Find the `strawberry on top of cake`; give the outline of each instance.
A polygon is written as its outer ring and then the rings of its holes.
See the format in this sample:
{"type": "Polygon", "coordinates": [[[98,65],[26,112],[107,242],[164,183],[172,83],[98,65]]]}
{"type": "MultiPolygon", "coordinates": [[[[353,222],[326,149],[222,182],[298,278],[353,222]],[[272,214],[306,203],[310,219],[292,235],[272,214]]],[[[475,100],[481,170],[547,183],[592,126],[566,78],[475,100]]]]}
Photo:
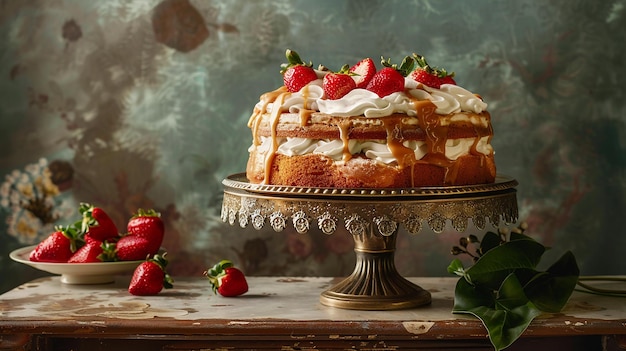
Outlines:
{"type": "Polygon", "coordinates": [[[281,65],[284,85],[273,91],[263,94],[256,105],[248,123],[252,131],[252,139],[246,171],[250,183],[312,187],[355,188],[406,188],[410,187],[482,184],[494,182],[496,173],[493,149],[490,142],[493,135],[490,116],[481,97],[457,85],[453,73],[429,65],[424,57],[416,54],[406,57],[397,65],[389,59],[381,58],[381,67],[377,68],[372,58],[365,58],[351,66],[346,64],[336,71],[321,66],[314,70],[312,63],[305,63],[295,51],[286,50],[287,63],[281,65]]]}

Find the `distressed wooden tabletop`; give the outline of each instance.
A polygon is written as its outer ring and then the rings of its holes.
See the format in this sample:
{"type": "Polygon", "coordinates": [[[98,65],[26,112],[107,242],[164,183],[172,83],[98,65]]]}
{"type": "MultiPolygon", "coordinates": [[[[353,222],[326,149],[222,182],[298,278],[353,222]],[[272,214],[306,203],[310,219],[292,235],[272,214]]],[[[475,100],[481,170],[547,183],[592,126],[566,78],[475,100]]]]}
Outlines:
{"type": "MultiPolygon", "coordinates": [[[[432,293],[432,304],[414,309],[387,311],[364,311],[339,309],[319,304],[319,294],[338,280],[332,278],[290,277],[249,277],[250,292],[240,297],[228,298],[214,295],[207,280],[200,277],[175,279],[174,288],[166,290],[155,296],[137,297],[126,292],[130,278],[119,276],[114,283],[99,285],[75,285],[63,284],[58,277],[42,278],[20,286],[0,296],[0,334],[40,331],[66,333],[83,333],[95,331],[103,333],[129,333],[156,334],[160,333],[185,334],[228,333],[246,335],[274,333],[309,336],[313,333],[321,333],[327,336],[355,333],[355,329],[364,330],[374,335],[395,335],[408,338],[417,337],[430,339],[475,337],[485,337],[486,332],[481,323],[472,316],[451,314],[456,278],[408,278],[432,293]]],[[[626,335],[626,302],[624,298],[608,297],[575,292],[562,313],[544,315],[536,319],[526,331],[525,335],[626,335]]]]}

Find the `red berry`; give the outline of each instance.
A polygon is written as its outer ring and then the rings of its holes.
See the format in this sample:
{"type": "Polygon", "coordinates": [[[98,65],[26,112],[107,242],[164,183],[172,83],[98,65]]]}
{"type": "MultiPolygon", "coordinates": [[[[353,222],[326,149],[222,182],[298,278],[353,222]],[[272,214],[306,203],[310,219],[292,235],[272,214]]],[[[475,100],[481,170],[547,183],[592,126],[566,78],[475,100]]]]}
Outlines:
{"type": "Polygon", "coordinates": [[[151,253],[156,253],[160,249],[164,236],[164,224],[159,213],[152,209],[148,210],[139,209],[135,215],[128,221],[127,226],[128,234],[146,238],[150,242],[149,249],[151,253]]]}
{"type": "Polygon", "coordinates": [[[156,255],[154,257],[143,262],[134,270],[128,290],[130,294],[141,296],[158,294],[163,288],[172,288],[172,279],[167,273],[165,269],[168,263],[164,256],[156,255]]]}
{"type": "Polygon", "coordinates": [[[310,67],[305,66],[301,65],[297,65],[289,68],[284,72],[283,78],[284,84],[289,92],[297,92],[312,81],[317,79],[317,75],[315,71],[310,67]]]}
{"type": "Polygon", "coordinates": [[[232,262],[228,260],[222,260],[205,273],[207,277],[211,282],[214,293],[218,293],[225,297],[233,297],[241,295],[248,291],[248,285],[244,274],[239,269],[235,268],[232,262]]]}
{"type": "Polygon", "coordinates": [[[93,240],[91,240],[86,242],[81,248],[76,251],[68,261],[68,263],[79,263],[102,262],[108,262],[114,260],[114,251],[115,245],[104,242],[105,243],[93,240]]]}
{"type": "Polygon", "coordinates": [[[285,55],[288,61],[288,63],[281,64],[281,72],[283,75],[283,81],[285,86],[289,92],[297,92],[312,81],[317,79],[317,75],[315,71],[312,67],[312,63],[305,64],[294,50],[287,49],[285,55]]]}
{"type": "Polygon", "coordinates": [[[104,241],[112,239],[118,236],[119,233],[115,224],[106,212],[101,208],[85,203],[81,203],[79,210],[83,217],[82,222],[82,229],[85,233],[85,237],[89,237],[98,241],[104,241]]]}
{"type": "Polygon", "coordinates": [[[234,267],[229,267],[224,270],[224,275],[219,278],[219,282],[218,293],[223,296],[228,297],[233,297],[241,295],[248,291],[248,285],[244,274],[238,269],[234,267]]]}
{"type": "Polygon", "coordinates": [[[379,71],[375,74],[367,86],[367,90],[371,91],[377,94],[381,98],[391,94],[395,92],[399,92],[404,90],[405,83],[404,78],[397,70],[391,67],[384,67],[379,71]]]}
{"type": "Polygon", "coordinates": [[[430,73],[423,69],[419,68],[410,73],[410,78],[427,86],[434,88],[439,89],[441,84],[441,78],[440,78],[430,73]]]}
{"type": "Polygon", "coordinates": [[[424,57],[416,54],[414,54],[414,58],[418,66],[415,70],[411,72],[410,77],[416,81],[433,88],[439,89],[442,84],[456,84],[453,78],[454,73],[448,73],[445,69],[441,69],[434,67],[429,66],[429,65],[424,57]]]}
{"type": "Polygon", "coordinates": [[[449,84],[456,85],[456,83],[452,76],[447,76],[441,79],[441,85],[445,84],[449,84]]]}
{"type": "Polygon", "coordinates": [[[57,231],[51,234],[37,245],[34,250],[30,253],[29,258],[30,261],[41,262],[64,263],[68,261],[76,250],[76,243],[72,232],[68,229],[64,229],[58,228],[57,231]]]}
{"type": "Polygon", "coordinates": [[[133,235],[126,235],[118,240],[116,247],[116,255],[119,260],[123,261],[144,260],[149,256],[157,253],[158,249],[156,251],[152,249],[153,246],[150,241],[146,238],[133,235]]]}
{"type": "Polygon", "coordinates": [[[356,87],[365,89],[372,78],[376,72],[376,67],[374,61],[370,58],[365,58],[350,68],[350,72],[355,73],[352,77],[356,84],[356,87]]]}
{"type": "Polygon", "coordinates": [[[350,75],[342,73],[329,73],[324,76],[323,81],[323,89],[327,98],[333,100],[339,99],[344,96],[351,91],[356,88],[356,83],[350,75]]]}

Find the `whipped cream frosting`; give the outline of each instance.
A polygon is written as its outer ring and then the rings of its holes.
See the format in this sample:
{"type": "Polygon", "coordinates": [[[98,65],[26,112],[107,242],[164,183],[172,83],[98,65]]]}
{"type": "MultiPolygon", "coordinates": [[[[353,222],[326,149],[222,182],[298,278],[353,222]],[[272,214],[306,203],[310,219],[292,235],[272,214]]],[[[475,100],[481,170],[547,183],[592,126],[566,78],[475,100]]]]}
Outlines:
{"type": "MultiPolygon", "coordinates": [[[[394,113],[403,113],[409,116],[417,116],[414,100],[430,100],[436,107],[435,114],[446,115],[465,111],[479,114],[487,109],[487,104],[478,96],[459,86],[451,84],[444,84],[438,89],[426,86],[410,78],[405,78],[405,90],[401,92],[396,92],[381,98],[377,94],[365,89],[354,89],[343,97],[336,100],[324,99],[324,93],[321,78],[310,83],[298,92],[289,94],[281,105],[281,111],[295,113],[305,110],[313,110],[339,117],[346,117],[362,115],[369,118],[376,118],[388,116],[394,113]]],[[[271,103],[265,106],[267,112],[271,113],[275,105],[271,103]]],[[[258,103],[257,108],[262,109],[262,102],[258,103]]]]}
{"type": "MultiPolygon", "coordinates": [[[[288,156],[294,156],[310,154],[320,154],[328,157],[337,162],[342,161],[345,152],[343,140],[327,140],[299,138],[287,138],[275,138],[278,145],[276,153],[288,156]]],[[[348,148],[351,155],[362,153],[368,158],[387,164],[394,162],[396,158],[385,141],[370,140],[366,141],[352,140],[348,140],[348,148]]],[[[462,138],[447,140],[445,147],[445,156],[450,160],[455,160],[462,156],[469,154],[476,138],[462,138]]],[[[405,141],[402,145],[414,151],[416,160],[422,159],[428,153],[428,147],[424,141],[405,141]]],[[[479,139],[476,145],[476,151],[485,155],[489,155],[493,150],[489,142],[489,137],[486,136],[479,139]]],[[[273,146],[273,139],[270,137],[261,137],[261,145],[251,146],[251,148],[256,147],[257,152],[264,153],[270,152],[273,146]]]]}

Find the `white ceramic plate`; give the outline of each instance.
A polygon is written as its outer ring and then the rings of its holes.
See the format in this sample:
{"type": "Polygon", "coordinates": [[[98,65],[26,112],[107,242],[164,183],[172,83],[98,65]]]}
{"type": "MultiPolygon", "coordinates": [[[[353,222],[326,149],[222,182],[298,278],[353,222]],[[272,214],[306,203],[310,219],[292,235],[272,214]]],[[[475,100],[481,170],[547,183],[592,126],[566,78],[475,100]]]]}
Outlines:
{"type": "Polygon", "coordinates": [[[10,258],[17,262],[22,263],[43,271],[55,274],[60,274],[62,282],[68,284],[101,284],[113,282],[115,279],[115,275],[131,272],[143,261],[126,261],[110,262],[88,263],[57,263],[35,262],[29,260],[30,253],[37,245],[16,249],[10,253],[10,258]]]}

